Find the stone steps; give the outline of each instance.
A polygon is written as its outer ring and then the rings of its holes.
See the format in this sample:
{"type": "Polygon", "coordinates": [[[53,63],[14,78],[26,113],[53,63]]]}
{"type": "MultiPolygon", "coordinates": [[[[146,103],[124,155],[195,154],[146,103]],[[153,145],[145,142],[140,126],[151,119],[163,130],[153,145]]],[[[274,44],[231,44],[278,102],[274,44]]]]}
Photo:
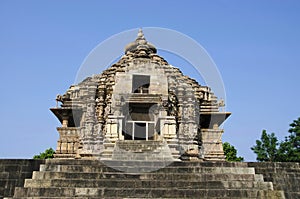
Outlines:
{"type": "Polygon", "coordinates": [[[125,161],[123,160],[147,161],[151,160],[168,161],[172,161],[174,160],[170,149],[167,145],[167,144],[161,141],[156,141],[134,140],[123,140],[121,141],[117,141],[112,154],[112,159],[115,160],[120,160],[125,161]]]}
{"type": "Polygon", "coordinates": [[[285,193],[285,198],[300,198],[299,184],[300,180],[299,176],[300,170],[298,164],[281,163],[278,165],[274,163],[239,163],[217,162],[187,162],[181,161],[177,162],[159,161],[109,161],[87,160],[69,160],[55,159],[53,160],[46,160],[40,167],[40,171],[35,171],[33,177],[31,172],[26,170],[37,164],[36,163],[24,161],[19,162],[15,161],[16,165],[9,161],[0,165],[1,170],[0,175],[0,193],[5,193],[7,198],[14,193],[14,187],[18,186],[17,191],[14,198],[71,198],[75,197],[84,198],[143,198],[147,197],[156,198],[189,198],[187,197],[198,198],[202,193],[203,198],[283,198],[283,193],[285,193]],[[26,179],[25,185],[23,180],[26,176],[32,179],[26,179]],[[120,171],[136,172],[134,173],[125,173],[120,171]],[[62,189],[65,194],[60,195],[62,189]],[[111,165],[113,168],[106,166],[111,165]]]}
{"type": "Polygon", "coordinates": [[[86,180],[80,179],[60,179],[44,180],[30,179],[26,179],[24,187],[30,187],[34,188],[45,187],[95,187],[99,188],[112,187],[135,188],[152,187],[161,187],[170,188],[175,187],[180,188],[203,189],[218,189],[222,188],[231,189],[237,188],[248,189],[259,189],[272,190],[273,186],[271,182],[243,181],[210,181],[188,181],[182,180],[178,181],[168,180],[148,180],[116,179],[102,179],[98,180],[90,179],[86,180]]]}
{"type": "Polygon", "coordinates": [[[159,150],[164,146],[162,142],[160,141],[148,141],[140,140],[142,141],[136,140],[125,140],[123,141],[117,141],[117,143],[116,143],[119,148],[128,151],[137,151],[135,152],[152,151],[159,150]]]}
{"type": "MultiPolygon", "coordinates": [[[[84,199],[121,199],[126,198],[137,199],[141,199],[141,197],[106,197],[90,197],[92,196],[86,197],[82,196],[77,198],[84,199]]],[[[268,197],[261,197],[263,196],[257,197],[252,197],[254,198],[248,197],[237,197],[231,196],[229,197],[208,197],[211,199],[255,199],[259,198],[264,199],[268,197]]],[[[51,199],[62,199],[60,198],[67,199],[74,199],[74,197],[51,197],[51,199]]],[[[47,199],[50,197],[30,197],[30,199],[47,199]]],[[[28,199],[28,197],[14,197],[14,199],[28,199]]],[[[182,199],[182,197],[169,197],[169,199],[182,199]]],[[[160,199],[163,197],[150,197],[153,199],[160,199]]],[[[260,195],[266,195],[269,193],[262,193],[261,191],[260,195]]],[[[3,198],[6,199],[13,199],[11,198],[3,198]]],[[[196,197],[189,197],[192,198],[198,198],[196,197]]]]}
{"type": "Polygon", "coordinates": [[[188,162],[142,161],[107,161],[103,162],[96,160],[55,160],[48,160],[40,166],[40,171],[34,171],[31,179],[26,179],[23,187],[19,187],[15,189],[14,198],[71,198],[75,197],[82,198],[187,198],[283,198],[283,191],[274,191],[272,182],[264,182],[262,175],[256,174],[254,168],[249,168],[246,163],[210,162],[188,162]],[[135,173],[127,173],[121,171],[131,171],[135,173]],[[113,168],[108,167],[113,165],[113,168]]]}
{"type": "Polygon", "coordinates": [[[95,165],[99,166],[101,165],[108,166],[106,165],[123,166],[138,166],[136,167],[145,166],[154,166],[161,167],[171,165],[169,166],[192,167],[196,167],[194,166],[203,167],[243,167],[248,168],[248,164],[243,162],[212,162],[190,161],[171,161],[167,162],[161,161],[125,161],[103,160],[105,161],[99,160],[100,161],[94,160],[89,160],[85,159],[81,160],[71,159],[47,159],[45,163],[48,165],[81,165],[88,166],[95,165]]]}
{"type": "Polygon", "coordinates": [[[2,171],[1,173],[0,171],[0,179],[5,179],[9,177],[9,172],[2,171]]]}
{"type": "Polygon", "coordinates": [[[300,171],[300,169],[298,168],[281,168],[283,169],[276,168],[278,169],[270,168],[257,168],[255,169],[259,172],[277,173],[276,172],[276,171],[280,171],[282,173],[296,173],[300,171]]]}
{"type": "Polygon", "coordinates": [[[162,188],[141,188],[137,189],[125,188],[120,188],[21,188],[16,188],[14,198],[23,197],[23,196],[32,197],[72,197],[118,197],[122,198],[126,197],[143,198],[147,197],[148,198],[158,197],[171,198],[175,196],[182,198],[188,198],[197,196],[197,198],[223,197],[256,198],[264,198],[264,196],[273,196],[273,198],[280,198],[283,193],[278,192],[271,190],[265,190],[229,189],[191,189],[169,188],[168,189],[162,188]]]}
{"type": "Polygon", "coordinates": [[[123,171],[127,170],[129,174],[130,172],[131,174],[130,170],[135,171],[139,170],[141,174],[143,170],[144,171],[148,171],[151,170],[156,172],[159,173],[163,173],[167,172],[172,173],[224,173],[247,174],[255,174],[255,172],[254,168],[247,168],[225,167],[210,167],[194,166],[196,167],[184,166],[178,167],[170,165],[170,166],[162,168],[158,167],[145,166],[139,167],[135,167],[117,166],[113,168],[105,166],[106,165],[87,165],[83,166],[77,165],[59,165],[48,164],[44,165],[40,165],[40,171],[64,172],[96,172],[94,173],[103,172],[112,172],[123,171]]]}
{"type": "Polygon", "coordinates": [[[84,172],[58,172],[38,171],[34,171],[33,174],[32,179],[90,179],[116,179],[114,178],[121,179],[142,179],[165,180],[175,180],[179,179],[186,180],[211,181],[230,181],[234,180],[253,181],[256,179],[254,174],[244,174],[222,173],[212,173],[208,174],[204,173],[196,173],[192,174],[186,173],[151,173],[137,174],[135,175],[126,173],[118,172],[106,172],[102,173],[102,172],[97,173],[91,172],[90,173],[84,172]]]}

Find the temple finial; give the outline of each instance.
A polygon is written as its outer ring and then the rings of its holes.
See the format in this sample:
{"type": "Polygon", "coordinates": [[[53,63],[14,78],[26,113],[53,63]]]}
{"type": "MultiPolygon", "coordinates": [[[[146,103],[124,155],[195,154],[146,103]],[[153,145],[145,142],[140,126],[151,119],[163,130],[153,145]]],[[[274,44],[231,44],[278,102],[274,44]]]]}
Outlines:
{"type": "Polygon", "coordinates": [[[138,32],[136,40],[132,42],[127,45],[126,45],[125,49],[125,53],[129,52],[127,51],[133,52],[137,50],[142,48],[148,52],[149,53],[156,53],[157,51],[154,45],[146,41],[142,28],[140,28],[138,32]]]}
{"type": "Polygon", "coordinates": [[[144,34],[142,30],[142,28],[140,28],[138,32],[137,39],[144,39],[144,34]]]}

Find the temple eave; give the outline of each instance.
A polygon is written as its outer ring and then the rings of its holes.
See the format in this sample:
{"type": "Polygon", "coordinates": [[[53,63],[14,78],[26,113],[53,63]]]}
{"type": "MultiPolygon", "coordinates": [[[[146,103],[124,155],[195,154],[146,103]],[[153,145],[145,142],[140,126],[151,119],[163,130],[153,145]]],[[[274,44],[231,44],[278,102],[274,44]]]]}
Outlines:
{"type": "Polygon", "coordinates": [[[210,128],[208,127],[217,124],[219,127],[231,114],[231,112],[200,112],[200,126],[203,128],[210,128]]]}
{"type": "Polygon", "coordinates": [[[80,108],[75,108],[67,107],[69,108],[64,107],[60,107],[58,108],[50,108],[51,112],[56,116],[61,123],[63,123],[64,120],[75,120],[72,118],[80,118],[82,114],[82,109],[80,108]],[[74,117],[75,116],[77,117],[74,117]]]}

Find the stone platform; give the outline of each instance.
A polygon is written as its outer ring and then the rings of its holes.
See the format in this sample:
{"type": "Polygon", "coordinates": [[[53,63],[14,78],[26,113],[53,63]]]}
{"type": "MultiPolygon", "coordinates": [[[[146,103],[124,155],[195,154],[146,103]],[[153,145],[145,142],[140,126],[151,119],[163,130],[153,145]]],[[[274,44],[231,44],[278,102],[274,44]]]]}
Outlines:
{"type": "Polygon", "coordinates": [[[288,164],[239,163],[217,162],[189,162],[179,161],[175,162],[161,161],[110,161],[102,162],[95,160],[89,160],[53,159],[51,160],[46,160],[45,164],[40,164],[40,171],[33,171],[32,177],[25,180],[24,186],[18,184],[12,198],[29,198],[33,199],[44,198],[139,198],[299,198],[299,165],[294,163],[288,164]],[[282,177],[280,182],[279,178],[280,174],[282,177]]]}

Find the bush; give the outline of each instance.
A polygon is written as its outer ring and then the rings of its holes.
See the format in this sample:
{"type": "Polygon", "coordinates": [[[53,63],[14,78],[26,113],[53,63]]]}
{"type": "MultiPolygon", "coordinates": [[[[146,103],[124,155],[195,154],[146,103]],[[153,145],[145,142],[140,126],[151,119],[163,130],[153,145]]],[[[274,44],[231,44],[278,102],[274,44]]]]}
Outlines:
{"type": "Polygon", "coordinates": [[[54,158],[55,151],[51,148],[47,149],[46,148],[45,152],[43,152],[38,155],[34,155],[33,159],[50,159],[54,158]]]}

